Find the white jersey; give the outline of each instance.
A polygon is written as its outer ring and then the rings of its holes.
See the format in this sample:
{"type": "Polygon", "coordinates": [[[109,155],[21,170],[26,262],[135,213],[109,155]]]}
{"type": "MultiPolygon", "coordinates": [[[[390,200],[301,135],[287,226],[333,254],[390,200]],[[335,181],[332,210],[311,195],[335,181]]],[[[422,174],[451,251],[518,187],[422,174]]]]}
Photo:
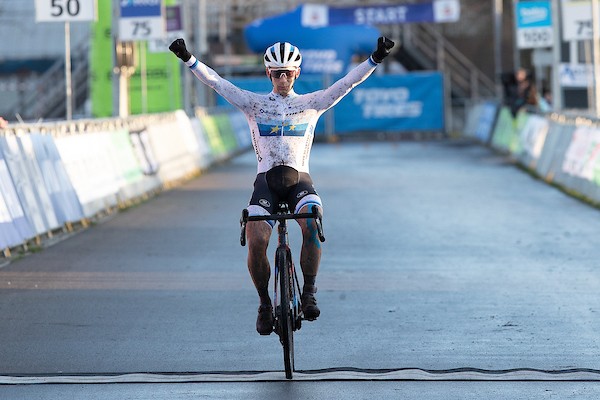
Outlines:
{"type": "Polygon", "coordinates": [[[357,66],[345,76],[326,89],[302,95],[296,94],[293,90],[285,97],[275,93],[259,94],[241,89],[220,76],[213,70],[192,56],[186,63],[197,78],[210,87],[245,114],[251,131],[252,142],[258,161],[258,173],[265,172],[276,166],[285,165],[302,172],[309,173],[309,158],[314,136],[314,130],[320,116],[327,110],[335,105],[356,86],[365,80],[375,70],[376,64],[370,58],[357,66]]]}

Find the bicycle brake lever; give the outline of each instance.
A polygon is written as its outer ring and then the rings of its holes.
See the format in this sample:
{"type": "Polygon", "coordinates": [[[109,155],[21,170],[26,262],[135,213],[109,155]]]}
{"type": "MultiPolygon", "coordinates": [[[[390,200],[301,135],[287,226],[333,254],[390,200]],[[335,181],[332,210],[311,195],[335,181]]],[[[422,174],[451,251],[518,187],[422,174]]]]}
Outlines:
{"type": "Polygon", "coordinates": [[[240,236],[240,240],[241,246],[245,246],[246,242],[246,227],[247,219],[249,214],[247,209],[242,210],[242,216],[240,220],[241,230],[240,236]]]}
{"type": "Polygon", "coordinates": [[[316,205],[312,205],[312,212],[314,216],[318,234],[320,242],[324,242],[325,240],[322,224],[322,214],[319,209],[316,205]]]}

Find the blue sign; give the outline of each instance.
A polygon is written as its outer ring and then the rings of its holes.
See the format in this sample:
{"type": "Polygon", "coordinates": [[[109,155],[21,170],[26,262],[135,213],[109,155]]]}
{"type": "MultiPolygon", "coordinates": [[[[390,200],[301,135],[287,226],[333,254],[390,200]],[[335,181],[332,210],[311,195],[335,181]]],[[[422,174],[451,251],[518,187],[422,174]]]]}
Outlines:
{"type": "Polygon", "coordinates": [[[529,1],[527,2],[520,2],[516,4],[517,24],[517,28],[552,27],[552,18],[550,1],[529,1]]]}
{"type": "MultiPolygon", "coordinates": [[[[360,131],[385,131],[396,132],[409,131],[440,132],[444,130],[444,103],[442,74],[435,72],[424,72],[399,75],[372,75],[365,81],[355,88],[332,109],[327,112],[334,112],[335,124],[335,132],[341,134],[360,131]]],[[[266,76],[262,78],[239,78],[229,80],[238,87],[258,93],[269,93],[272,89],[272,85],[266,76]]],[[[294,86],[295,91],[300,94],[317,91],[323,88],[323,82],[313,77],[301,76],[294,86]]],[[[324,133],[324,116],[319,121],[315,130],[318,135],[324,133]]],[[[223,106],[228,104],[221,96],[217,96],[217,106],[223,106]]]]}
{"type": "Polygon", "coordinates": [[[155,17],[161,17],[161,0],[120,0],[120,6],[121,18],[155,17]]]}
{"type": "Polygon", "coordinates": [[[329,8],[329,25],[344,24],[368,24],[372,25],[391,24],[397,24],[411,22],[433,22],[434,18],[432,4],[408,4],[404,5],[394,5],[382,6],[360,7],[329,8]]]}
{"type": "Polygon", "coordinates": [[[444,130],[444,112],[443,79],[442,74],[437,72],[425,72],[399,75],[373,75],[354,89],[335,106],[335,127],[336,133],[359,131],[389,131],[393,132],[408,131],[425,131],[440,132],[444,130]]]}
{"type": "Polygon", "coordinates": [[[303,7],[302,21],[304,26],[315,27],[350,24],[359,25],[384,25],[410,23],[433,22],[457,22],[460,16],[460,4],[458,0],[437,0],[430,3],[407,4],[391,5],[393,4],[355,7],[331,7],[320,4],[308,4],[303,7]]]}

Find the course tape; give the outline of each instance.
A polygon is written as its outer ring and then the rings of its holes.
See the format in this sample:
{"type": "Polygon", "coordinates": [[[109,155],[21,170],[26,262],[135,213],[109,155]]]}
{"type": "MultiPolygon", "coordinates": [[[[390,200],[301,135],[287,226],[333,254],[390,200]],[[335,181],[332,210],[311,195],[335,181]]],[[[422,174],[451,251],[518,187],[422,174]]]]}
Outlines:
{"type": "MultiPolygon", "coordinates": [[[[525,368],[521,368],[502,370],[488,370],[473,368],[463,368],[444,370],[431,370],[415,368],[383,369],[336,368],[331,369],[295,371],[293,375],[293,380],[298,381],[564,381],[600,381],[600,370],[581,368],[558,370],[548,370],[525,368]]],[[[217,371],[215,372],[158,373],[85,374],[37,375],[20,374],[0,376],[0,385],[64,384],[149,383],[185,383],[208,382],[258,382],[287,381],[284,371],[217,371]]]]}

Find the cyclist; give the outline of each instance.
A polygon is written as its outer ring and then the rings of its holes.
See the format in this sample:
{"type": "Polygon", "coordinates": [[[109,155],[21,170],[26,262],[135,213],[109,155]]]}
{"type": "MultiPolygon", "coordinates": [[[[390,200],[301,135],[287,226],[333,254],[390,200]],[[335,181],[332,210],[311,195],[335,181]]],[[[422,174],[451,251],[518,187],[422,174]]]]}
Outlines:
{"type": "MultiPolygon", "coordinates": [[[[222,96],[245,114],[251,131],[252,142],[258,162],[257,174],[248,207],[249,215],[267,215],[275,212],[279,201],[286,201],[294,213],[305,213],[315,204],[322,210],[322,202],[313,185],[309,172],[309,157],[317,121],[324,112],[335,105],[356,86],[368,78],[388,54],[395,43],[384,37],[379,37],[376,49],[369,58],[358,65],[327,89],[301,95],[294,92],[293,86],[300,73],[302,57],[298,48],[287,42],[278,42],[268,48],[263,56],[267,74],[274,88],[267,94],[258,94],[238,88],[192,55],[187,49],[183,39],[176,39],[168,48],[187,65],[195,76],[222,96]]],[[[248,259],[248,269],[259,296],[260,303],[256,325],[259,335],[269,335],[273,329],[273,318],[272,305],[268,290],[271,272],[267,253],[267,249],[274,222],[249,221],[247,225],[248,259]]],[[[315,320],[321,314],[315,296],[317,291],[316,280],[321,254],[315,223],[312,219],[298,220],[303,236],[300,259],[304,280],[301,298],[303,312],[305,320],[315,320]]]]}

